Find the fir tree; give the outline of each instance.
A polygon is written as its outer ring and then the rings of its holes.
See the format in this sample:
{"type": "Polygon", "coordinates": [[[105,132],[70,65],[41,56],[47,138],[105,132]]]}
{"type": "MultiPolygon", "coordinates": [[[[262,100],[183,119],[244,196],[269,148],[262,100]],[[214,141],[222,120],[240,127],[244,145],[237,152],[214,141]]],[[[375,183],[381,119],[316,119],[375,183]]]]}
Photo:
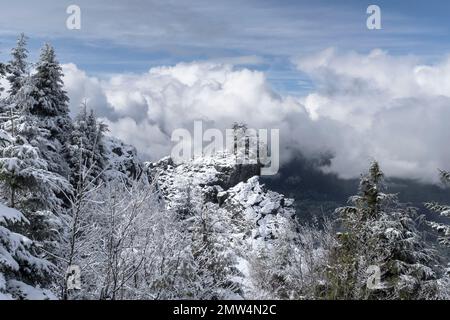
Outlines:
{"type": "MultiPolygon", "coordinates": [[[[6,73],[6,68],[5,64],[4,64],[0,62],[0,79],[4,77],[6,73]]],[[[4,89],[0,84],[0,95],[4,90],[4,89]]]]}
{"type": "Polygon", "coordinates": [[[27,60],[28,56],[28,51],[26,47],[27,43],[27,37],[22,33],[19,37],[17,41],[17,46],[11,50],[11,54],[12,58],[8,65],[8,73],[7,80],[9,81],[10,87],[8,91],[10,97],[14,97],[20,89],[22,85],[24,78],[28,72],[28,64],[27,60]]]}
{"type": "Polygon", "coordinates": [[[33,81],[34,89],[31,94],[35,102],[30,111],[32,115],[36,116],[37,124],[40,128],[47,130],[46,140],[40,141],[39,147],[45,160],[48,162],[50,171],[66,176],[68,175],[68,169],[62,154],[62,150],[67,141],[72,128],[72,124],[69,115],[68,103],[69,99],[63,88],[63,76],[62,69],[57,60],[54,50],[50,45],[46,44],[43,48],[38,62],[36,68],[36,72],[33,76],[33,81]]]}
{"type": "Polygon", "coordinates": [[[343,223],[344,232],[338,234],[338,246],[331,255],[328,276],[328,289],[327,298],[338,299],[418,299],[432,297],[436,288],[436,274],[432,267],[435,263],[434,253],[426,247],[416,227],[416,209],[405,207],[399,204],[395,195],[384,193],[383,174],[377,162],[373,162],[370,168],[369,173],[361,178],[358,195],[350,198],[351,206],[336,209],[343,223]],[[368,284],[368,273],[373,266],[380,269],[380,279],[370,286],[368,284]]]}
{"type": "Polygon", "coordinates": [[[15,105],[16,101],[14,101],[16,95],[22,86],[25,81],[27,75],[28,67],[27,56],[28,58],[28,51],[26,48],[26,41],[27,39],[24,34],[21,34],[17,41],[17,46],[11,50],[12,59],[10,60],[8,64],[4,66],[4,71],[7,75],[7,79],[10,85],[8,92],[8,96],[4,99],[3,104],[0,111],[1,115],[1,122],[5,122],[13,117],[15,112],[18,107],[19,106],[15,105]]]}
{"type": "Polygon", "coordinates": [[[69,140],[66,145],[65,150],[67,160],[70,170],[70,181],[75,188],[79,182],[81,177],[85,177],[94,182],[98,183],[103,171],[106,167],[106,151],[103,142],[104,133],[107,131],[107,127],[102,123],[98,123],[93,110],[88,111],[86,104],[83,104],[80,111],[74,120],[73,129],[70,134],[69,140]]]}
{"type": "Polygon", "coordinates": [[[246,138],[246,132],[248,128],[247,124],[243,123],[234,122],[232,126],[233,134],[233,153],[237,156],[240,152],[243,153],[245,152],[245,148],[247,143],[246,138]],[[243,149],[244,150],[239,150],[239,148],[243,149]]]}
{"type": "Polygon", "coordinates": [[[208,203],[199,207],[193,209],[194,215],[185,222],[192,235],[191,251],[197,265],[197,271],[200,278],[200,286],[202,293],[201,299],[228,299],[238,297],[242,295],[242,289],[237,280],[241,275],[236,266],[237,262],[230,245],[233,223],[227,211],[221,210],[213,204],[208,203]],[[222,212],[220,221],[217,217],[216,211],[222,212]]]}
{"type": "Polygon", "coordinates": [[[236,262],[230,247],[231,233],[236,232],[235,221],[231,218],[232,214],[218,207],[217,204],[208,203],[204,203],[204,196],[199,188],[194,184],[190,178],[177,180],[177,193],[172,200],[171,209],[179,220],[183,229],[187,230],[190,241],[190,247],[191,255],[194,260],[194,267],[198,277],[196,285],[190,287],[191,292],[189,297],[200,299],[224,299],[232,297],[238,297],[241,293],[241,287],[236,280],[241,275],[236,267],[236,262]],[[218,216],[217,212],[221,212],[218,216]],[[221,219],[217,218],[220,215],[221,219]]]}
{"type": "MultiPolygon", "coordinates": [[[[0,81],[0,113],[3,113],[4,108],[5,104],[5,100],[2,94],[4,92],[4,88],[2,86],[0,81]]],[[[7,69],[6,65],[1,62],[0,63],[0,80],[6,75],[7,69]]],[[[0,118],[0,123],[3,122],[3,118],[0,118]]]]}
{"type": "Polygon", "coordinates": [[[10,205],[15,208],[17,203],[21,203],[22,207],[28,207],[38,210],[42,209],[49,210],[56,209],[60,201],[56,196],[56,190],[63,187],[67,188],[67,183],[62,177],[49,171],[47,161],[43,158],[39,148],[49,131],[39,127],[36,117],[32,115],[30,111],[35,102],[30,93],[35,89],[33,85],[33,79],[28,77],[9,105],[8,119],[3,123],[3,128],[8,135],[8,138],[2,150],[2,156],[0,164],[2,180],[11,187],[10,205]],[[21,192],[27,200],[14,198],[16,192],[21,192]],[[32,190],[36,191],[36,199],[30,197],[33,192],[32,190]],[[25,202],[30,205],[24,205],[25,202]]]}
{"type": "MultiPolygon", "coordinates": [[[[441,223],[429,221],[428,224],[434,229],[438,231],[441,235],[439,238],[439,243],[445,246],[450,247],[450,225],[448,224],[441,223]]],[[[450,217],[450,205],[441,205],[437,203],[431,202],[433,203],[426,203],[425,206],[430,210],[435,212],[444,217],[450,217]]],[[[441,181],[446,185],[450,184],[450,172],[446,171],[440,171],[441,181]]]]}
{"type": "Polygon", "coordinates": [[[53,271],[53,265],[46,260],[38,257],[35,251],[35,245],[31,240],[22,234],[12,231],[18,225],[29,224],[29,222],[22,213],[14,209],[12,209],[0,204],[0,300],[11,299],[51,299],[56,297],[50,291],[44,288],[49,284],[47,280],[49,276],[53,271]]]}
{"type": "Polygon", "coordinates": [[[0,180],[3,185],[3,197],[11,207],[20,209],[30,222],[23,231],[30,238],[35,241],[47,251],[57,247],[57,240],[59,223],[55,213],[60,213],[61,201],[58,196],[59,190],[70,190],[67,180],[59,175],[48,170],[48,162],[42,157],[41,150],[35,145],[40,145],[40,140],[45,140],[46,130],[39,127],[36,117],[29,112],[36,102],[30,94],[34,89],[32,78],[27,77],[22,86],[16,94],[9,105],[9,119],[3,123],[4,135],[4,144],[0,151],[0,180]]]}

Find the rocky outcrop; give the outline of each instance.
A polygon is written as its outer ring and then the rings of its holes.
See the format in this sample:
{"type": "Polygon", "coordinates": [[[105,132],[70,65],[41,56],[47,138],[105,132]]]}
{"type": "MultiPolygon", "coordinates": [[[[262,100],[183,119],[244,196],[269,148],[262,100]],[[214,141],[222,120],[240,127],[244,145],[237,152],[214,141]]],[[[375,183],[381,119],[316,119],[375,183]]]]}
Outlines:
{"type": "Polygon", "coordinates": [[[146,171],[146,167],[139,158],[135,147],[127,144],[116,138],[112,137],[105,137],[104,142],[107,160],[106,161],[109,165],[105,173],[106,179],[115,179],[119,178],[128,179],[137,179],[146,171]]]}
{"type": "Polygon", "coordinates": [[[195,180],[200,185],[211,185],[219,186],[224,189],[230,188],[241,182],[245,181],[254,176],[259,176],[261,167],[259,164],[238,164],[233,156],[227,153],[220,153],[216,155],[218,156],[198,158],[191,161],[181,163],[176,165],[170,157],[166,157],[155,163],[147,163],[147,167],[151,170],[153,174],[165,175],[166,169],[170,172],[174,170],[184,176],[189,176],[195,180]]]}
{"type": "Polygon", "coordinates": [[[194,202],[203,204],[208,203],[216,204],[221,209],[243,213],[245,218],[250,224],[255,226],[253,237],[270,237],[270,229],[267,222],[272,218],[268,216],[276,216],[293,217],[295,213],[292,199],[288,199],[283,195],[269,190],[259,181],[260,165],[248,165],[236,164],[233,156],[224,152],[213,157],[199,158],[176,165],[169,156],[155,163],[146,163],[152,179],[157,179],[157,183],[168,208],[176,208],[179,203],[187,199],[194,202]]]}
{"type": "Polygon", "coordinates": [[[252,238],[257,238],[261,237],[265,239],[271,239],[273,236],[273,231],[271,223],[279,217],[290,218],[294,218],[295,214],[294,203],[293,199],[285,198],[285,196],[267,189],[260,182],[258,176],[250,178],[247,182],[242,182],[227,190],[219,192],[217,196],[219,200],[220,207],[230,211],[242,212],[247,223],[254,226],[252,233],[252,238]]]}

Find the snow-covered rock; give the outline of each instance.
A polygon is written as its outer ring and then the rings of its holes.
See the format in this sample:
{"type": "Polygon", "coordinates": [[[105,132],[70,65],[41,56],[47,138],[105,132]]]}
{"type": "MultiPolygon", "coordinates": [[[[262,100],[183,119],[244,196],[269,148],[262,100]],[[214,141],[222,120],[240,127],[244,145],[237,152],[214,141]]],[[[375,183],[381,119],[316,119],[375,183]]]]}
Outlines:
{"type": "Polygon", "coordinates": [[[242,182],[231,188],[218,194],[221,199],[225,199],[219,206],[231,211],[241,210],[244,214],[246,222],[253,226],[252,231],[252,238],[256,239],[260,237],[267,240],[273,238],[273,223],[280,217],[293,218],[295,214],[293,203],[293,199],[285,198],[284,195],[268,190],[260,183],[258,175],[249,179],[245,182],[242,182]]]}
{"type": "Polygon", "coordinates": [[[243,210],[256,224],[262,224],[265,216],[270,215],[294,216],[295,212],[293,208],[293,200],[285,198],[284,195],[268,190],[261,184],[259,178],[260,168],[259,164],[237,164],[234,156],[224,152],[212,157],[197,158],[176,165],[170,157],[166,157],[155,163],[147,163],[151,176],[157,179],[159,188],[168,208],[175,207],[179,198],[195,195],[201,199],[193,199],[204,203],[209,202],[217,204],[221,208],[229,210],[243,210]]]}
{"type": "Polygon", "coordinates": [[[145,167],[140,159],[134,146],[126,144],[119,139],[109,136],[104,138],[104,143],[108,167],[105,173],[106,178],[111,180],[119,178],[128,179],[136,179],[140,177],[145,170],[145,167]]]}

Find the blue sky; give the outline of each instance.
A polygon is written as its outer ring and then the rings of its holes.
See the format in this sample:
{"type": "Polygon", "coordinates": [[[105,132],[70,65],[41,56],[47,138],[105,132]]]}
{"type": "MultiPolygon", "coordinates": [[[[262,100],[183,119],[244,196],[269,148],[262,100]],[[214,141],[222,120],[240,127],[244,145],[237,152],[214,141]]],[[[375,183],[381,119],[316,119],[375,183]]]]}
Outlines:
{"type": "Polygon", "coordinates": [[[212,60],[228,62],[253,69],[264,71],[275,90],[295,95],[310,90],[311,84],[306,76],[296,70],[291,61],[297,57],[332,47],[366,53],[375,48],[381,48],[393,55],[417,55],[427,63],[439,59],[450,52],[450,21],[448,17],[450,10],[450,2],[443,0],[417,1],[394,0],[388,1],[270,1],[266,0],[228,1],[105,1],[72,0],[68,1],[29,1],[17,0],[13,2],[4,3],[0,15],[0,57],[5,60],[17,34],[24,31],[30,38],[30,50],[35,56],[38,47],[45,41],[50,41],[55,47],[62,63],[72,62],[90,74],[100,76],[113,73],[144,72],[154,66],[175,64],[184,61],[212,60]],[[65,29],[66,9],[69,4],[78,4],[82,11],[82,30],[69,30],[65,29]],[[382,14],[382,30],[366,30],[366,7],[371,4],[379,4],[382,14]]]}

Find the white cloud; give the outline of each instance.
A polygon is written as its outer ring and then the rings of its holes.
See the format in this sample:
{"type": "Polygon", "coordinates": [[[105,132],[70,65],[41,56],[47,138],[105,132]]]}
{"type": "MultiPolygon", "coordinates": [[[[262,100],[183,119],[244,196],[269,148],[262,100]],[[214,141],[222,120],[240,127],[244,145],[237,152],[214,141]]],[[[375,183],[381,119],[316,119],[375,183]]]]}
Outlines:
{"type": "Polygon", "coordinates": [[[128,117],[118,119],[117,121],[112,121],[106,118],[100,118],[103,122],[107,124],[114,136],[122,140],[132,144],[138,149],[140,153],[149,156],[153,156],[152,159],[157,159],[165,155],[170,155],[171,145],[166,136],[162,133],[157,125],[153,125],[146,121],[138,123],[134,120],[128,117]]]}
{"type": "Polygon", "coordinates": [[[113,108],[109,104],[100,82],[97,78],[88,76],[85,72],[77,68],[75,64],[70,63],[63,65],[64,81],[65,87],[70,98],[70,109],[72,115],[77,113],[81,104],[85,102],[92,108],[94,108],[98,116],[113,116],[113,108]]]}
{"type": "Polygon", "coordinates": [[[280,128],[283,161],[299,150],[307,155],[316,155],[329,150],[335,155],[328,170],[336,172],[343,177],[355,177],[366,168],[369,160],[375,158],[381,162],[387,174],[396,176],[431,180],[435,179],[437,168],[448,168],[450,164],[450,151],[448,147],[450,110],[450,58],[439,64],[423,66],[413,57],[394,57],[378,49],[365,56],[353,52],[342,54],[330,49],[318,54],[296,60],[298,68],[309,75],[315,83],[317,89],[301,99],[288,96],[280,96],[273,91],[264,73],[224,64],[209,62],[180,63],[174,66],[153,68],[142,74],[121,74],[102,80],[90,77],[73,65],[64,65],[66,87],[75,105],[86,95],[107,121],[113,134],[134,145],[147,157],[154,160],[171,152],[170,136],[173,130],[179,128],[192,129],[194,120],[204,120],[209,126],[225,129],[235,121],[244,121],[254,128],[280,128]]]}
{"type": "MultiPolygon", "coordinates": [[[[83,97],[87,96],[90,105],[96,109],[102,111],[101,117],[106,118],[112,133],[128,142],[136,145],[145,156],[155,160],[169,153],[171,145],[170,138],[172,131],[178,128],[192,129],[195,120],[203,120],[206,126],[218,128],[222,130],[229,128],[234,121],[243,121],[253,128],[280,129],[284,149],[282,157],[287,157],[301,147],[304,152],[316,153],[321,151],[323,146],[317,141],[321,136],[320,122],[311,121],[304,107],[296,98],[278,96],[270,87],[263,73],[246,69],[235,69],[230,65],[207,62],[202,63],[181,63],[171,67],[156,67],[143,74],[126,74],[116,75],[102,81],[89,77],[73,65],[64,65],[66,87],[71,98],[71,109],[75,110],[83,97]]],[[[325,129],[322,135],[327,135],[325,129]]]]}
{"type": "Polygon", "coordinates": [[[335,146],[334,151],[336,156],[329,169],[337,172],[346,177],[352,177],[366,165],[364,160],[372,158],[379,159],[389,175],[429,180],[435,178],[437,168],[450,168],[450,150],[447,146],[450,133],[448,122],[450,114],[450,58],[445,59],[442,63],[431,65],[421,65],[416,58],[409,56],[395,57],[376,49],[366,56],[352,52],[341,54],[330,48],[317,55],[298,59],[296,62],[299,69],[309,74],[316,83],[317,90],[304,98],[305,106],[314,119],[332,119],[352,129],[345,141],[335,146]]]}

